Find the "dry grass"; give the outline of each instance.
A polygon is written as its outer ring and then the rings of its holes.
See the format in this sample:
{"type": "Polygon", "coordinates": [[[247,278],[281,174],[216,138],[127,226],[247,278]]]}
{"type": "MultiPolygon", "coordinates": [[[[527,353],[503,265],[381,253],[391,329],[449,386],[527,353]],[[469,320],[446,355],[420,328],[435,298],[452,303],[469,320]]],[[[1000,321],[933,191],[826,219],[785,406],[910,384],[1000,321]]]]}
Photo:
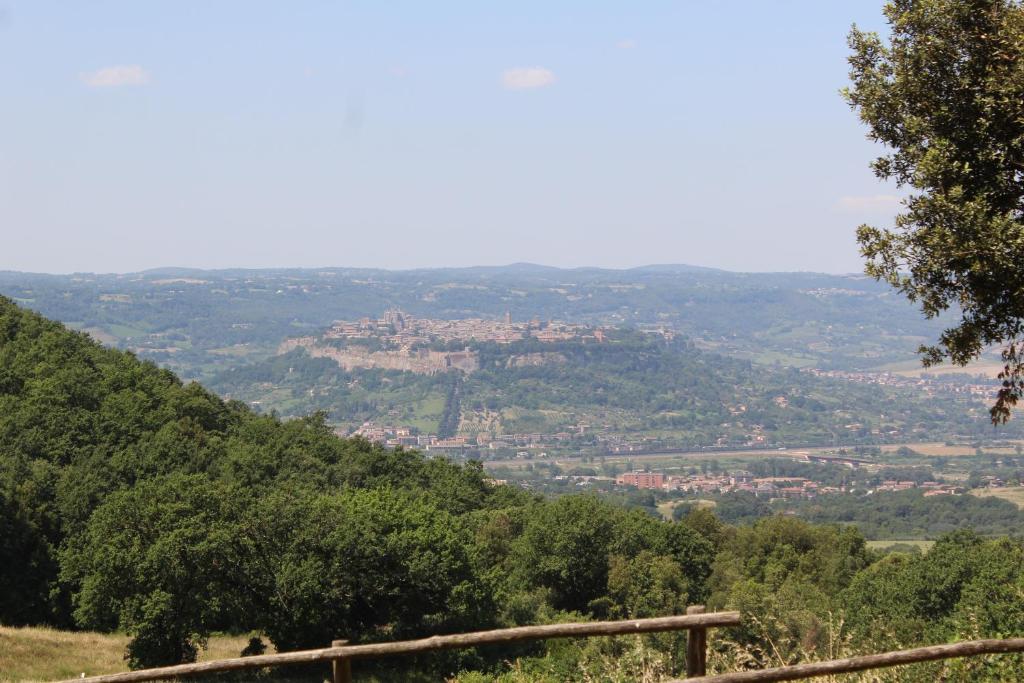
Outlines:
{"type": "Polygon", "coordinates": [[[694,505],[698,509],[715,508],[717,504],[716,501],[705,499],[676,499],[660,503],[656,506],[658,511],[665,520],[672,521],[674,509],[679,505],[684,504],[694,505]]]}
{"type": "MultiPolygon", "coordinates": [[[[36,681],[52,681],[79,677],[84,672],[87,676],[128,671],[123,654],[129,638],[121,634],[101,634],[89,632],[68,632],[45,628],[15,628],[0,626],[0,682],[5,683],[36,681]]],[[[200,653],[200,660],[207,660],[236,657],[248,642],[249,636],[215,636],[210,639],[208,649],[200,653]]]]}
{"type": "MultiPolygon", "coordinates": [[[[669,467],[692,466],[699,461],[729,461],[739,463],[769,458],[798,458],[808,454],[837,455],[836,447],[812,447],[814,448],[686,452],[668,452],[636,453],[602,456],[602,463],[623,465],[629,462],[635,466],[641,463],[654,469],[664,469],[669,467]]],[[[900,448],[905,446],[924,456],[974,456],[976,448],[966,445],[948,446],[941,442],[914,442],[882,445],[881,453],[891,455],[900,448]]],[[[532,461],[517,459],[491,460],[483,462],[485,469],[503,467],[520,471],[526,469],[532,461]]],[[[1014,446],[993,448],[986,445],[983,449],[986,455],[1015,455],[1014,446]]],[[[558,457],[554,462],[561,467],[569,468],[582,463],[581,457],[558,457]]],[[[1016,443],[1024,445],[1024,441],[1010,441],[1016,443]]]]}
{"type": "Polygon", "coordinates": [[[923,552],[927,552],[936,542],[932,540],[908,539],[910,540],[891,539],[889,540],[872,540],[866,542],[867,547],[878,550],[884,550],[897,545],[907,545],[916,547],[923,552]]]}
{"type": "Polygon", "coordinates": [[[969,494],[980,497],[995,497],[1003,499],[1015,504],[1020,508],[1024,510],[1024,487],[1016,486],[1012,487],[990,488],[980,488],[969,491],[969,494]]]}
{"type": "MultiPolygon", "coordinates": [[[[893,454],[900,448],[906,446],[922,456],[945,456],[949,457],[964,456],[974,456],[976,448],[965,445],[948,446],[940,442],[918,442],[920,443],[896,444],[885,445],[881,447],[883,454],[893,454]]],[[[986,447],[982,448],[986,455],[1015,455],[1016,451],[1013,446],[1005,447],[986,447]]]]}
{"type": "Polygon", "coordinates": [[[954,374],[961,374],[988,379],[994,378],[1003,368],[1005,364],[1000,360],[997,354],[986,354],[980,359],[962,367],[950,364],[945,364],[928,368],[924,368],[919,360],[909,360],[886,364],[873,369],[879,372],[889,372],[896,375],[914,378],[924,375],[940,376],[954,374]]]}

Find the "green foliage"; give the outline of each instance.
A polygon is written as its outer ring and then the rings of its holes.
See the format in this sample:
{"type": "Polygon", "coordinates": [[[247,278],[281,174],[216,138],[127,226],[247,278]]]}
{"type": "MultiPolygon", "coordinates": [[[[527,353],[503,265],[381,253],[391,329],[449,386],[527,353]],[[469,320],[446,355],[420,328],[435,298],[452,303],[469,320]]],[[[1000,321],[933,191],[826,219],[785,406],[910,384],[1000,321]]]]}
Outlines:
{"type": "MultiPolygon", "coordinates": [[[[673,564],[678,573],[676,600],[701,597],[710,568],[711,547],[708,541],[688,527],[666,523],[637,511],[629,512],[603,504],[594,496],[566,496],[549,503],[541,504],[530,511],[521,536],[511,546],[512,577],[532,588],[548,591],[553,607],[568,611],[605,613],[609,603],[604,600],[608,595],[611,568],[617,569],[615,593],[626,602],[612,598],[612,602],[627,611],[642,606],[630,603],[630,590],[624,574],[651,570],[650,564],[664,560],[673,564]]],[[[672,601],[659,604],[663,613],[671,610],[672,601]]]]}
{"type": "MultiPolygon", "coordinates": [[[[898,554],[890,555],[855,577],[841,597],[846,610],[850,634],[862,648],[889,649],[919,642],[942,642],[953,639],[1016,637],[1024,626],[1021,598],[1024,593],[1024,549],[1020,542],[1007,539],[988,541],[970,533],[956,532],[941,539],[927,554],[920,556],[898,554]]],[[[984,659],[955,666],[958,671],[976,671],[969,678],[976,680],[1005,680],[994,673],[1004,666],[1021,665],[1017,656],[993,666],[984,659]]]]}
{"type": "Polygon", "coordinates": [[[616,618],[641,618],[684,613],[687,605],[692,604],[689,581],[679,564],[671,556],[657,555],[646,549],[630,560],[617,554],[610,557],[608,575],[608,596],[617,609],[612,612],[616,618]]]}
{"type": "Polygon", "coordinates": [[[873,559],[857,529],[826,526],[812,526],[800,520],[780,516],[766,518],[749,527],[738,528],[716,559],[710,582],[712,594],[709,604],[740,609],[746,622],[736,633],[736,640],[751,648],[762,662],[789,663],[824,646],[828,631],[826,624],[831,611],[839,607],[834,598],[873,559]]]}
{"type": "Polygon", "coordinates": [[[613,537],[615,510],[601,503],[594,497],[581,496],[562,498],[552,503],[539,506],[529,519],[513,550],[515,555],[514,564],[526,585],[550,590],[552,605],[557,609],[584,612],[591,602],[603,596],[607,586],[608,556],[613,537]]]}
{"type": "Polygon", "coordinates": [[[243,561],[238,544],[240,490],[198,475],[173,474],[141,482],[134,487],[110,494],[91,516],[84,533],[72,539],[62,555],[62,580],[81,589],[75,595],[75,620],[84,627],[98,629],[120,628],[134,636],[127,656],[132,667],[172,664],[193,659],[211,631],[232,621],[230,569],[243,561]]]}
{"type": "Polygon", "coordinates": [[[1020,258],[1024,245],[1021,172],[1024,167],[1024,83],[1019,76],[1024,53],[1024,8],[1015,0],[895,0],[884,9],[892,32],[889,41],[854,28],[849,37],[852,87],[844,93],[869,129],[869,137],[893,150],[873,163],[875,175],[915,189],[891,230],[862,225],[857,233],[869,274],[885,280],[919,304],[929,318],[953,306],[960,308],[960,322],[942,333],[936,346],[921,347],[926,366],[948,358],[961,365],[977,357],[986,346],[1003,343],[1006,368],[1000,379],[1006,380],[991,413],[993,421],[1004,421],[1023,391],[1024,353],[1020,343],[1024,325],[1024,283],[1021,278],[1020,258]]]}
{"type": "Polygon", "coordinates": [[[905,491],[877,492],[869,496],[857,495],[832,495],[809,501],[786,502],[786,507],[807,520],[817,523],[832,523],[855,524],[866,537],[876,539],[933,537],[959,529],[972,529],[983,534],[1003,534],[1016,533],[1024,522],[1024,512],[1011,502],[993,497],[978,497],[970,495],[945,495],[925,497],[923,491],[911,489],[905,491]]]}
{"type": "Polygon", "coordinates": [[[51,621],[54,617],[47,597],[57,568],[53,548],[46,538],[51,535],[46,528],[45,511],[37,508],[33,505],[31,488],[19,490],[7,482],[0,490],[0,624],[21,625],[51,621]]]}
{"type": "Polygon", "coordinates": [[[486,625],[494,611],[469,558],[470,535],[459,521],[422,497],[381,489],[349,491],[337,494],[293,494],[279,491],[257,502],[247,521],[251,544],[244,584],[251,588],[256,611],[254,624],[281,650],[315,648],[338,638],[373,632],[378,638],[397,639],[486,625]]]}

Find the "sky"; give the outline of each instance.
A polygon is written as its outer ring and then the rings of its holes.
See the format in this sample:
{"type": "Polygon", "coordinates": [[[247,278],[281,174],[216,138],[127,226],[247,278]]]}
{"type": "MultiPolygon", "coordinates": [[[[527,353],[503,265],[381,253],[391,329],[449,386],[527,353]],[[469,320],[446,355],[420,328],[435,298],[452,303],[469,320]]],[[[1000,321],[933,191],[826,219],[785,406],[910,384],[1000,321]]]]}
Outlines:
{"type": "Polygon", "coordinates": [[[221,0],[216,2],[0,0],[0,269],[45,272],[129,272],[158,267],[443,267],[531,262],[564,267],[593,266],[623,268],[656,263],[682,263],[745,271],[860,272],[863,266],[853,234],[858,224],[890,225],[900,191],[875,179],[867,164],[880,152],[838,93],[848,79],[846,35],[851,25],[884,32],[880,1],[548,1],[352,2],[221,0]]]}

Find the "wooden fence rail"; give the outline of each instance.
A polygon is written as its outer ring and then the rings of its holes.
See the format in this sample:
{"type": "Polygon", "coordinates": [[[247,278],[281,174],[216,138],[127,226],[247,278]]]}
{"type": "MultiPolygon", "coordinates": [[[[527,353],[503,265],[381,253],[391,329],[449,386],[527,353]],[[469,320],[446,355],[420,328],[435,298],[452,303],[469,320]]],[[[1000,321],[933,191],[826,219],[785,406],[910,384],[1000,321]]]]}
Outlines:
{"type": "Polygon", "coordinates": [[[1024,652],[1024,637],[1003,639],[985,639],[922,647],[892,652],[774,668],[731,673],[678,680],[669,683],[762,683],[803,679],[820,676],[854,672],[938,660],[990,654],[1000,654],[1024,652]]]}
{"type": "MultiPolygon", "coordinates": [[[[707,628],[737,626],[741,624],[739,611],[704,613],[702,606],[688,608],[688,615],[623,621],[593,622],[528,626],[460,634],[434,636],[418,640],[349,645],[334,641],[330,648],[228,659],[72,679],[62,683],[137,683],[219,672],[255,669],[285,665],[331,662],[334,679],[338,682],[350,680],[350,663],[352,659],[409,654],[445,649],[471,647],[542,639],[624,635],[684,630],[690,631],[690,640],[705,642],[707,628]]],[[[695,665],[703,665],[703,651],[695,665]]],[[[705,673],[702,669],[690,672],[696,675],[705,673]]]]}
{"type": "Polygon", "coordinates": [[[892,652],[789,666],[705,676],[706,634],[708,628],[738,626],[741,622],[739,612],[704,613],[704,606],[690,606],[687,615],[636,620],[542,625],[430,637],[418,640],[352,645],[343,640],[333,641],[330,648],[237,658],[73,679],[61,683],[129,683],[160,680],[211,673],[264,668],[284,665],[331,662],[333,683],[349,683],[351,679],[351,660],[357,658],[369,658],[553,638],[612,636],[683,630],[689,631],[686,661],[688,678],[669,683],[760,683],[795,680],[961,657],[1024,652],[1024,638],[988,639],[922,647],[892,652]]]}

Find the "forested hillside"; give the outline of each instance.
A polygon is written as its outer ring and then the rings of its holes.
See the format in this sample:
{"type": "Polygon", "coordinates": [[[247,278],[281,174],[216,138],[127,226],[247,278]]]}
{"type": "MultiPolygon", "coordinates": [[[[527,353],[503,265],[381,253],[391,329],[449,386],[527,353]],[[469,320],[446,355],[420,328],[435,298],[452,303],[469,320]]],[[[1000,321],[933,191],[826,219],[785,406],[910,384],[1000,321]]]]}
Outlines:
{"type": "MultiPolygon", "coordinates": [[[[487,481],[478,465],[461,466],[334,436],[318,416],[284,422],[248,411],[121,351],[109,349],[0,298],[0,622],[126,631],[132,638],[127,655],[132,666],[188,661],[212,631],[257,632],[281,650],[321,646],[340,636],[360,642],[517,624],[603,617],[638,617],[674,613],[695,602],[744,610],[745,627],[712,638],[712,667],[746,668],[960,637],[996,636],[1024,629],[1019,597],[1024,589],[1024,549],[1017,540],[986,540],[962,531],[942,539],[926,556],[881,556],[868,549],[856,527],[814,526],[792,518],[772,517],[746,527],[725,526],[707,511],[695,511],[673,524],[584,495],[544,500],[487,481]]],[[[567,642],[442,654],[434,657],[365,665],[357,674],[394,678],[526,681],[605,680],[609,675],[678,674],[684,638],[666,635],[621,641],[567,642]]],[[[1004,680],[1017,658],[928,665],[906,670],[913,679],[1004,680]]]]}

